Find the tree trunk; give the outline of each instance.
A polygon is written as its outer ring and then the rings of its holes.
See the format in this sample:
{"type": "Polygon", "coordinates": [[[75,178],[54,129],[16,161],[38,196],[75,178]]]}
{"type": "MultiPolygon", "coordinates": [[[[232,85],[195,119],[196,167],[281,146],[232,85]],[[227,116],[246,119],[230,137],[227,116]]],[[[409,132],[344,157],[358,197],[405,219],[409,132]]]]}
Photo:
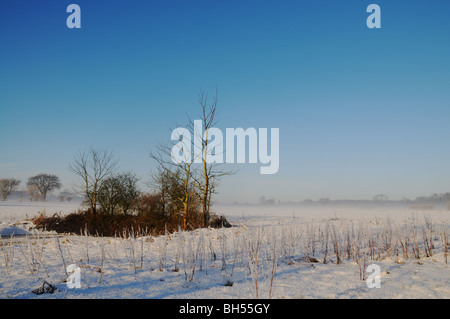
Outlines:
{"type": "Polygon", "coordinates": [[[204,218],[203,222],[203,226],[206,227],[209,225],[209,211],[207,203],[209,187],[209,178],[207,170],[206,161],[206,160],[203,161],[204,169],[204,176],[205,182],[202,199],[203,213],[203,218],[204,218]]]}
{"type": "Polygon", "coordinates": [[[188,211],[188,202],[183,202],[183,206],[184,210],[183,215],[183,230],[187,230],[188,211]]]}

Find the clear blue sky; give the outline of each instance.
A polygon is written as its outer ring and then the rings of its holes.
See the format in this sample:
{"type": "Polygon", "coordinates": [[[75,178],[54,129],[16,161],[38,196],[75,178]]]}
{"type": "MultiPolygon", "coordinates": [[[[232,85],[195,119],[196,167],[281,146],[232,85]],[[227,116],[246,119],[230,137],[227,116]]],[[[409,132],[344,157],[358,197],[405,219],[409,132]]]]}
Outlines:
{"type": "Polygon", "coordinates": [[[232,166],[238,173],[222,180],[217,198],[221,201],[256,202],[261,194],[286,201],[310,198],[369,198],[382,192],[394,198],[410,197],[450,191],[450,2],[442,0],[381,1],[377,0],[258,1],[236,0],[66,1],[13,0],[0,2],[0,177],[26,178],[41,172],[58,174],[68,190],[76,177],[66,169],[76,153],[90,146],[112,150],[120,162],[120,170],[133,171],[145,181],[154,167],[147,151],[157,143],[170,140],[171,127],[186,121],[186,112],[194,119],[200,110],[196,100],[201,87],[212,95],[217,87],[219,95],[218,128],[235,127],[280,128],[280,169],[276,175],[259,175],[259,164],[232,166]],[[81,7],[81,29],[68,29],[66,7],[74,2],[81,7]],[[366,7],[374,2],[381,7],[381,29],[368,29],[366,7]]]}

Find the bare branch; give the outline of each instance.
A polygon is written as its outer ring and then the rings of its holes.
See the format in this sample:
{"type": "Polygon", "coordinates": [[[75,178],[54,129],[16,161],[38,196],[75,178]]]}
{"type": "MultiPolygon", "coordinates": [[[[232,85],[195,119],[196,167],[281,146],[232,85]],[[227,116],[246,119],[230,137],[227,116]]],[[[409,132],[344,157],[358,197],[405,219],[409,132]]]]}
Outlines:
{"type": "Polygon", "coordinates": [[[85,196],[89,203],[90,204],[92,213],[96,213],[98,191],[101,181],[113,174],[117,169],[118,161],[114,159],[112,153],[105,150],[101,150],[90,147],[89,149],[79,153],[75,158],[73,163],[69,166],[69,170],[80,177],[83,180],[77,185],[75,185],[75,191],[80,194],[85,196]]]}

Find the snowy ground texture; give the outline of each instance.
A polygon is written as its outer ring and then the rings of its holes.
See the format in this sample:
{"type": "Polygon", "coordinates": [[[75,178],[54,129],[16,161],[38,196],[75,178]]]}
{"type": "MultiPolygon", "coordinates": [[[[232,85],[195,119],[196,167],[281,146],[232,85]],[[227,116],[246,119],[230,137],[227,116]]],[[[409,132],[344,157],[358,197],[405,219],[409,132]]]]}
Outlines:
{"type": "Polygon", "coordinates": [[[156,237],[138,234],[128,237],[105,238],[92,236],[59,235],[37,231],[26,220],[45,210],[47,215],[72,212],[79,207],[75,204],[2,202],[0,206],[0,229],[2,236],[0,243],[0,298],[129,298],[238,299],[261,298],[345,298],[427,298],[450,299],[450,270],[446,260],[448,253],[448,234],[450,230],[450,211],[418,211],[395,209],[348,209],[281,207],[232,206],[216,208],[217,212],[226,216],[234,227],[224,229],[202,229],[156,237]],[[379,276],[367,267],[373,264],[379,267],[379,276]],[[378,282],[381,288],[368,288],[378,282]]]}

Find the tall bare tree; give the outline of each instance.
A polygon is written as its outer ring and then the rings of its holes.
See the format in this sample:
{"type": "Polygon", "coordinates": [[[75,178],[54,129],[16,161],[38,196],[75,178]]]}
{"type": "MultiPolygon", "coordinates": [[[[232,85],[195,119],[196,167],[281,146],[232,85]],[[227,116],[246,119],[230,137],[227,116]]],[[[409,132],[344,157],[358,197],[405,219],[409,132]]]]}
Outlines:
{"type": "Polygon", "coordinates": [[[60,189],[62,185],[61,184],[59,177],[55,175],[47,174],[42,173],[35,176],[29,178],[27,184],[28,188],[33,188],[38,191],[41,196],[42,200],[45,201],[47,197],[48,193],[56,189],[60,189]]]}
{"type": "Polygon", "coordinates": [[[210,158],[220,158],[224,154],[217,154],[223,152],[223,141],[211,141],[212,137],[218,133],[218,129],[214,128],[216,123],[217,97],[217,89],[216,96],[209,102],[207,93],[204,90],[200,91],[198,101],[201,107],[200,120],[196,120],[192,121],[188,115],[188,128],[180,128],[172,131],[172,139],[178,142],[174,145],[160,145],[156,148],[156,152],[151,152],[150,157],[156,161],[159,165],[161,170],[177,179],[182,183],[184,192],[180,199],[183,204],[184,210],[184,228],[188,219],[189,205],[193,200],[194,196],[196,200],[200,199],[202,208],[202,222],[203,226],[208,226],[210,218],[211,197],[215,190],[219,180],[222,176],[234,174],[234,172],[221,169],[222,161],[216,162],[210,158]],[[195,185],[195,189],[192,189],[192,185],[195,185]],[[214,150],[214,157],[212,154],[214,150]]]}
{"type": "Polygon", "coordinates": [[[79,153],[75,158],[73,163],[69,165],[69,170],[80,177],[82,181],[79,184],[75,185],[75,191],[79,194],[84,195],[91,209],[91,213],[95,215],[97,211],[98,193],[101,182],[115,172],[117,168],[117,162],[114,158],[112,153],[105,150],[101,150],[91,147],[89,149],[79,153]]]}
{"type": "MultiPolygon", "coordinates": [[[[213,134],[210,133],[217,123],[216,117],[217,113],[217,105],[218,101],[216,88],[216,94],[210,102],[208,99],[208,94],[203,90],[200,91],[198,101],[201,108],[200,118],[201,117],[202,130],[194,129],[194,139],[200,141],[199,143],[194,143],[194,147],[201,148],[198,153],[201,153],[201,160],[202,170],[201,177],[196,179],[196,181],[201,199],[203,218],[203,226],[208,226],[210,219],[211,196],[215,191],[218,181],[222,176],[235,174],[235,172],[225,170],[221,167],[222,163],[217,163],[208,161],[208,156],[211,156],[212,150],[217,151],[217,144],[212,147],[210,141],[213,134]]],[[[195,128],[197,126],[190,120],[191,125],[195,128]]],[[[218,155],[223,156],[223,154],[219,154],[218,155]]]]}
{"type": "Polygon", "coordinates": [[[17,188],[21,181],[13,178],[8,178],[10,179],[1,179],[0,182],[0,193],[2,201],[5,201],[10,194],[17,188]]]}

